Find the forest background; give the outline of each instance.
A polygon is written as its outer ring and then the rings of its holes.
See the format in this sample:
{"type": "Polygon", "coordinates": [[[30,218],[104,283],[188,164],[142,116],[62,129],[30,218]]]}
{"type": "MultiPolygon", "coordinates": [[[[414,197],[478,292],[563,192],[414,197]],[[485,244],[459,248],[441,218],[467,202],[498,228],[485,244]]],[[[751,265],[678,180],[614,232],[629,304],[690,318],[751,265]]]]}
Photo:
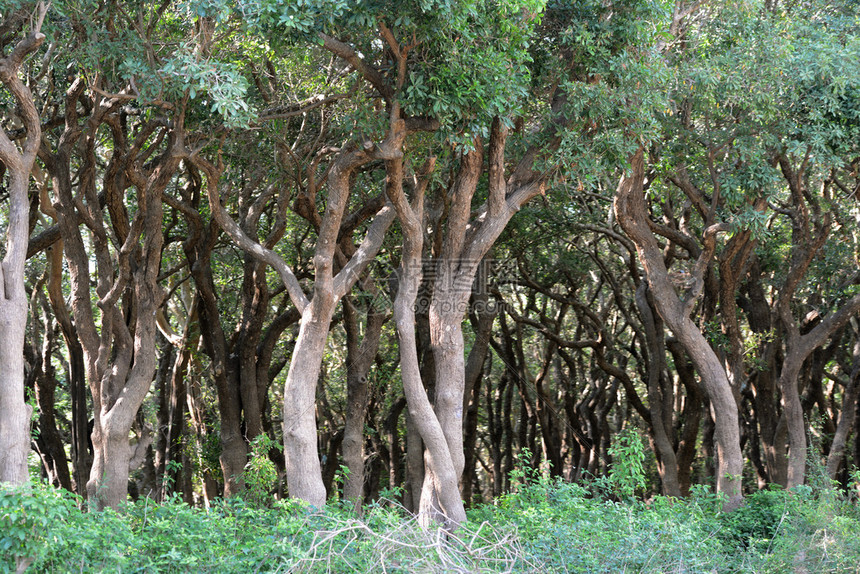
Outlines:
{"type": "Polygon", "coordinates": [[[356,512],[385,498],[453,532],[473,505],[499,499],[527,475],[590,485],[647,444],[648,453],[628,495],[684,497],[709,484],[727,512],[764,486],[803,487],[814,468],[844,490],[856,484],[860,445],[860,270],[860,7],[850,1],[434,1],[4,1],[0,6],[0,77],[3,262],[0,307],[0,481],[21,484],[38,477],[81,496],[92,509],[119,508],[128,499],[181,500],[208,508],[218,497],[292,497],[322,508],[329,499],[344,501],[356,512]]]}

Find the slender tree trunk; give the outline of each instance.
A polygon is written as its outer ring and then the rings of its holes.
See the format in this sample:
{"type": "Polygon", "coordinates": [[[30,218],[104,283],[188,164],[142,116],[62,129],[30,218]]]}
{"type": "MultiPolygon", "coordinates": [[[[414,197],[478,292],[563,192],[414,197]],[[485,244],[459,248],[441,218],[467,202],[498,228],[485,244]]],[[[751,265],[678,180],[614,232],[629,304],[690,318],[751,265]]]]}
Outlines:
{"type": "Polygon", "coordinates": [[[827,317],[807,334],[801,335],[794,323],[788,304],[780,302],[780,316],[788,331],[786,342],[786,354],[779,380],[779,387],[782,392],[789,443],[788,474],[786,487],[790,488],[804,483],[807,447],[806,438],[806,424],[800,398],[799,375],[807,358],[833,334],[843,327],[860,309],[860,295],[857,295],[827,317]]]}
{"type": "Polygon", "coordinates": [[[162,349],[156,371],[154,384],[157,395],[156,436],[153,461],[154,487],[156,491],[155,499],[160,502],[166,495],[164,484],[168,438],[170,419],[168,406],[170,390],[169,386],[171,365],[174,361],[174,347],[167,342],[166,337],[160,336],[157,341],[162,349]]]}
{"type": "Polygon", "coordinates": [[[693,367],[689,362],[682,346],[675,340],[669,340],[668,346],[673,358],[679,378],[686,392],[681,418],[685,421],[677,449],[678,476],[679,488],[682,496],[689,496],[692,482],[692,465],[697,454],[697,442],[703,410],[700,392],[696,381],[693,367]]]}
{"type": "MultiPolygon", "coordinates": [[[[35,376],[34,387],[39,415],[38,421],[39,435],[37,441],[51,481],[55,485],[72,492],[72,484],[62,438],[56,425],[55,406],[55,393],[57,385],[57,380],[52,361],[52,357],[55,340],[53,329],[53,322],[46,313],[44,325],[44,340],[40,358],[34,358],[31,376],[35,376]]],[[[44,300],[43,296],[39,293],[39,299],[44,300]]],[[[46,312],[48,307],[46,302],[44,306],[46,312]]]]}
{"type": "MultiPolygon", "coordinates": [[[[397,293],[394,303],[394,316],[399,340],[401,372],[411,423],[415,425],[426,447],[425,460],[425,472],[419,507],[419,521],[426,526],[432,521],[440,522],[452,529],[466,520],[465,511],[458,487],[458,481],[462,468],[462,444],[459,452],[460,462],[458,467],[438,413],[440,400],[453,400],[452,396],[440,397],[438,388],[436,396],[436,413],[431,405],[422,381],[416,340],[415,305],[421,281],[423,240],[423,196],[427,180],[417,187],[412,207],[407,201],[403,192],[403,159],[386,161],[388,195],[395,207],[404,235],[403,251],[397,293]]],[[[438,375],[441,366],[439,353],[433,352],[438,375]]],[[[458,408],[462,411],[463,394],[456,396],[458,408]]],[[[458,434],[462,437],[462,420],[457,420],[458,434]]],[[[459,359],[461,371],[463,368],[462,345],[459,359]]],[[[431,309],[431,331],[433,328],[433,313],[431,309]]]]}
{"type": "Polygon", "coordinates": [[[224,481],[224,497],[232,497],[244,490],[243,472],[248,459],[248,447],[241,429],[241,399],[237,385],[232,384],[236,379],[232,362],[228,359],[229,352],[227,339],[221,324],[221,316],[212,272],[211,255],[219,231],[213,220],[207,226],[196,212],[188,208],[186,212],[193,231],[184,244],[184,251],[197,291],[199,325],[205,351],[212,362],[212,377],[216,390],[220,423],[219,437],[221,450],[219,460],[224,481]]]}
{"type": "Polygon", "coordinates": [[[220,201],[219,183],[223,165],[216,166],[199,156],[194,157],[195,164],[207,174],[206,190],[213,216],[223,230],[244,250],[260,261],[273,266],[280,276],[295,306],[301,313],[300,329],[284,387],[283,426],[285,465],[289,494],[319,508],[325,505],[326,491],[321,472],[317,440],[315,397],[328,331],[336,304],[351,288],[381,247],[383,238],[395,215],[388,205],[378,211],[355,255],[334,275],[334,267],[340,229],[350,193],[353,172],[359,167],[373,160],[388,159],[402,155],[402,144],[405,137],[405,126],[389,131],[385,140],[378,145],[368,140],[360,151],[348,146],[335,157],[327,175],[328,194],[325,214],[319,224],[319,233],[313,259],[315,274],[312,299],[308,300],[292,270],[278,254],[250,238],[227,213],[220,201]]]}
{"type": "MultiPolygon", "coordinates": [[[[403,487],[404,483],[404,475],[402,467],[403,451],[398,431],[400,416],[406,406],[406,402],[404,397],[399,397],[392,405],[385,419],[384,427],[388,454],[388,469],[389,473],[388,480],[389,487],[393,489],[403,487]]],[[[408,495],[404,491],[404,498],[408,495]]]]}
{"type": "Polygon", "coordinates": [[[365,439],[364,432],[368,401],[368,392],[367,377],[376,357],[386,313],[374,307],[372,301],[368,309],[365,334],[359,344],[359,328],[356,308],[348,298],[344,298],[342,305],[344,310],[344,324],[347,334],[347,408],[343,442],[342,446],[344,463],[348,469],[348,475],[344,483],[344,500],[352,501],[357,512],[360,508],[365,484],[364,468],[365,464],[364,447],[365,439]]]}
{"type": "Polygon", "coordinates": [[[24,401],[24,366],[23,351],[27,309],[26,299],[22,292],[11,297],[7,295],[0,303],[0,332],[4,333],[0,346],[0,410],[0,482],[18,484],[26,483],[29,477],[28,472],[27,459],[30,448],[30,437],[29,430],[32,408],[24,401]]]}
{"type": "Polygon", "coordinates": [[[498,498],[502,493],[503,479],[502,475],[503,441],[503,399],[507,382],[507,372],[503,371],[498,383],[495,388],[487,384],[486,397],[487,427],[489,438],[488,448],[492,469],[491,475],[492,483],[492,499],[498,498]]]}
{"type": "MultiPolygon", "coordinates": [[[[844,390],[842,404],[836,429],[826,463],[827,476],[831,479],[835,479],[844,459],[848,436],[854,424],[854,420],[860,403],[860,361],[860,341],[855,342],[853,354],[853,366],[844,390]]],[[[856,434],[854,441],[859,441],[856,434]]]]}
{"type": "MultiPolygon", "coordinates": [[[[85,485],[91,468],[92,458],[89,439],[87,399],[87,391],[83,350],[66,304],[62,286],[63,268],[63,241],[60,239],[45,250],[48,264],[46,288],[52,311],[61,330],[66,345],[68,356],[68,390],[71,400],[71,457],[73,465],[73,491],[82,497],[86,497],[85,485]]],[[[50,204],[45,185],[43,187],[40,204],[43,212],[56,221],[57,217],[56,210],[50,204]]]]}
{"type": "Polygon", "coordinates": [[[205,406],[201,403],[200,392],[200,380],[196,376],[187,383],[187,403],[192,427],[194,432],[197,449],[204,454],[203,461],[203,467],[200,471],[202,486],[202,493],[204,505],[209,508],[211,501],[218,496],[217,485],[211,470],[208,466],[206,454],[208,449],[210,429],[206,419],[205,406]]]}
{"type": "Polygon", "coordinates": [[[658,326],[647,297],[647,282],[642,282],[636,292],[635,300],[641,316],[646,336],[647,349],[649,357],[648,372],[648,388],[649,408],[651,416],[651,426],[657,458],[658,471],[661,479],[664,496],[681,497],[681,492],[678,474],[678,465],[675,451],[671,440],[673,427],[671,419],[665,421],[665,415],[671,417],[671,413],[665,413],[661,380],[664,370],[665,358],[662,325],[658,326]]]}
{"type": "Polygon", "coordinates": [[[424,444],[415,422],[407,409],[405,416],[407,433],[406,454],[406,474],[404,498],[404,505],[406,509],[414,514],[419,514],[421,493],[424,480],[424,444]]]}
{"type": "Polygon", "coordinates": [[[9,207],[5,233],[5,255],[0,266],[0,380],[0,482],[22,484],[29,481],[27,459],[30,448],[29,426],[32,409],[26,404],[24,394],[24,360],[23,353],[27,316],[27,301],[24,271],[29,232],[29,212],[28,189],[30,173],[40,144],[41,126],[31,93],[17,75],[26,57],[40,47],[46,36],[39,31],[48,7],[40,2],[30,34],[17,43],[8,55],[0,60],[0,82],[12,95],[18,107],[27,134],[20,153],[13,142],[8,139],[5,130],[0,130],[0,159],[9,172],[9,207]]]}
{"type": "Polygon", "coordinates": [[[466,411],[466,417],[464,431],[464,446],[465,464],[464,473],[460,481],[461,496],[468,508],[472,506],[473,488],[476,476],[478,421],[478,416],[481,394],[482,377],[479,375],[471,387],[471,400],[466,411]]]}
{"type": "MultiPolygon", "coordinates": [[[[475,338],[465,366],[465,382],[463,410],[466,414],[463,430],[464,434],[464,474],[460,483],[462,497],[467,505],[471,505],[472,490],[476,469],[476,448],[478,428],[478,417],[481,395],[480,389],[488,352],[492,328],[499,308],[489,297],[487,285],[483,284],[473,293],[473,302],[474,312],[470,318],[475,338]]],[[[483,263],[485,272],[489,266],[489,260],[483,263]]],[[[483,283],[486,283],[486,273],[484,274],[483,283]]]]}
{"type": "Polygon", "coordinates": [[[191,504],[190,493],[186,487],[186,470],[187,455],[185,447],[186,437],[187,382],[186,378],[192,350],[197,346],[199,334],[190,332],[197,326],[196,315],[196,297],[189,310],[184,330],[178,345],[169,383],[168,420],[164,458],[166,467],[164,475],[170,485],[169,491],[182,493],[184,502],[191,504]]]}
{"type": "Polygon", "coordinates": [[[741,481],[743,468],[743,458],[740,446],[740,430],[737,404],[725,369],[702,333],[689,316],[690,308],[703,284],[701,278],[713,253],[715,234],[722,230],[716,226],[706,231],[706,247],[696,264],[696,285],[684,302],[679,298],[671,281],[663,259],[663,255],[648,225],[648,216],[643,189],[645,176],[644,163],[644,150],[640,149],[632,159],[632,176],[624,176],[618,186],[615,201],[615,212],[619,223],[635,244],[659,313],[683,346],[696,367],[709,398],[713,410],[718,464],[717,489],[727,496],[726,509],[734,509],[742,503],[741,481]]]}

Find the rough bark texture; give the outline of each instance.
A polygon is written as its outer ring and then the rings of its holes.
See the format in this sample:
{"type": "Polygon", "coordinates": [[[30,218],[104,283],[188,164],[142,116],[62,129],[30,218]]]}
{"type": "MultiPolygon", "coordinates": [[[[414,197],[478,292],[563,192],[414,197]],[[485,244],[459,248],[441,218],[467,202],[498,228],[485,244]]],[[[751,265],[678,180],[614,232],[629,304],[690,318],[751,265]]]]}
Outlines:
{"type": "Polygon", "coordinates": [[[659,313],[685,349],[696,367],[710,400],[714,416],[718,466],[717,490],[727,495],[726,508],[733,509],[742,503],[741,480],[743,460],[740,444],[740,431],[737,405],[725,369],[701,332],[689,316],[692,304],[697,297],[696,290],[700,291],[704,269],[713,253],[713,235],[719,230],[711,228],[705,231],[706,241],[710,235],[711,248],[704,250],[697,263],[697,284],[684,302],[678,296],[668,274],[661,251],[648,225],[649,216],[645,203],[643,188],[645,176],[644,152],[641,148],[632,158],[632,174],[623,176],[616,192],[614,208],[618,222],[635,244],[659,313]]]}
{"type": "Polygon", "coordinates": [[[455,527],[466,520],[465,511],[458,487],[458,481],[462,466],[457,470],[451,450],[441,423],[431,405],[421,378],[415,333],[415,316],[414,307],[421,281],[423,238],[422,222],[424,185],[417,188],[413,207],[408,204],[402,189],[403,171],[401,159],[387,162],[388,194],[396,210],[403,231],[404,241],[397,295],[394,302],[394,317],[397,329],[400,349],[401,374],[411,422],[415,425],[426,447],[424,481],[419,504],[419,521],[426,526],[436,520],[449,527],[455,527]]]}
{"type": "Polygon", "coordinates": [[[168,128],[163,118],[156,117],[140,126],[133,140],[128,140],[128,126],[118,118],[121,99],[105,100],[98,96],[93,115],[82,126],[76,106],[86,86],[80,79],[72,84],[67,94],[65,124],[55,155],[43,151],[43,158],[52,177],[55,208],[71,276],[72,308],[86,363],[86,373],[93,400],[93,432],[94,460],[87,485],[88,497],[95,508],[116,507],[126,500],[131,455],[129,433],[148,390],[156,367],[156,315],[164,296],[158,283],[162,243],[162,193],[178,167],[177,140],[182,125],[168,128]],[[96,146],[102,124],[109,126],[114,150],[103,177],[104,203],[96,190],[96,146]],[[98,327],[94,313],[90,287],[90,260],[95,259],[97,304],[100,314],[98,327]],[[73,194],[71,171],[72,151],[80,152],[78,195],[73,194]],[[125,194],[129,188],[135,188],[137,209],[132,217],[125,209],[125,194]],[[161,155],[148,163],[149,155],[161,142],[167,143],[161,155]],[[91,234],[92,252],[86,247],[82,232],[84,228],[91,234]],[[120,248],[114,250],[111,235],[115,236],[120,248]]]}
{"type": "Polygon", "coordinates": [[[344,484],[343,500],[352,501],[355,509],[359,511],[363,498],[365,475],[364,430],[367,411],[368,393],[367,377],[376,357],[383,326],[388,314],[381,309],[375,308],[372,301],[368,309],[366,327],[364,337],[359,340],[359,329],[357,312],[350,300],[345,297],[343,301],[344,317],[344,325],[347,335],[347,407],[342,450],[344,463],[349,471],[344,484]]]}
{"type": "Polygon", "coordinates": [[[26,135],[19,151],[3,130],[0,130],[0,161],[4,164],[9,175],[9,211],[6,219],[5,256],[0,267],[0,381],[0,483],[24,484],[29,479],[27,459],[30,448],[29,426],[32,409],[26,404],[24,394],[24,358],[23,353],[27,316],[27,301],[24,272],[29,232],[28,218],[29,214],[28,190],[30,175],[40,143],[41,133],[40,121],[30,91],[18,77],[19,71],[26,57],[44,42],[45,36],[39,31],[47,8],[40,2],[35,24],[27,36],[17,43],[9,55],[0,60],[0,82],[12,95],[18,107],[21,121],[26,129],[26,135]]]}
{"type": "Polygon", "coordinates": [[[237,245],[258,260],[273,266],[280,276],[294,304],[301,314],[300,326],[284,388],[283,428],[286,477],[290,496],[320,507],[325,504],[326,490],[322,475],[317,440],[315,397],[326,340],[333,313],[339,300],[348,292],[381,246],[383,237],[394,218],[394,210],[386,205],[377,213],[361,245],[346,265],[335,275],[334,270],[338,236],[349,196],[352,175],[357,168],[373,160],[400,157],[404,133],[391,131],[384,142],[378,145],[368,141],[360,150],[349,148],[343,150],[335,157],[328,173],[328,193],[326,209],[321,221],[313,259],[315,274],[312,298],[308,299],[288,265],[277,253],[253,240],[229,215],[221,204],[218,189],[223,165],[216,166],[196,155],[191,158],[207,175],[206,189],[213,217],[237,245]]]}

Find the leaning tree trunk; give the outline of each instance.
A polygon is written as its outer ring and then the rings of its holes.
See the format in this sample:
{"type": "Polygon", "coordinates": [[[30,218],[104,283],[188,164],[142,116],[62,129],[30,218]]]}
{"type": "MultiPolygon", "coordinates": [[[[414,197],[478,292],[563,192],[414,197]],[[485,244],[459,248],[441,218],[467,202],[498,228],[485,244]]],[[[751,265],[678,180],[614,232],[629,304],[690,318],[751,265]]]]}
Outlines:
{"type": "MultiPolygon", "coordinates": [[[[853,366],[843,393],[843,399],[836,430],[827,459],[826,466],[827,475],[831,480],[835,479],[843,460],[845,454],[847,439],[854,422],[858,406],[858,397],[860,397],[860,341],[855,342],[853,354],[853,366]]],[[[855,442],[859,438],[855,436],[855,442]]]]}
{"type": "Polygon", "coordinates": [[[356,309],[346,297],[343,301],[344,317],[344,324],[347,334],[347,408],[342,449],[344,462],[349,471],[344,484],[343,500],[351,501],[356,511],[360,510],[365,480],[364,439],[365,418],[367,413],[368,391],[367,376],[376,357],[382,332],[387,313],[370,303],[367,313],[366,333],[359,344],[359,328],[356,309]]]}
{"type": "MultiPolygon", "coordinates": [[[[472,218],[472,200],[483,170],[483,155],[480,141],[476,140],[476,148],[463,156],[457,177],[449,193],[451,201],[447,216],[447,228],[437,264],[433,295],[429,313],[431,344],[436,371],[434,411],[446,438],[458,480],[463,471],[465,463],[463,448],[463,409],[466,384],[464,345],[462,323],[467,310],[472,287],[478,267],[515,213],[531,199],[543,191],[544,175],[530,171],[533,159],[527,154],[509,177],[505,177],[505,149],[508,130],[498,117],[492,123],[487,155],[488,191],[487,203],[479,209],[478,217],[472,218]]],[[[439,494],[433,487],[434,475],[429,471],[425,477],[425,487],[422,492],[422,506],[432,506],[434,493],[439,494]]]]}
{"type": "Polygon", "coordinates": [[[651,416],[651,425],[657,459],[657,465],[662,485],[664,496],[681,497],[677,457],[672,442],[673,428],[672,413],[664,408],[663,392],[665,387],[661,383],[665,362],[665,350],[662,326],[654,315],[647,293],[647,282],[642,282],[636,292],[635,301],[640,313],[646,338],[646,342],[649,359],[648,370],[648,388],[649,408],[651,416]]]}
{"type": "Polygon", "coordinates": [[[740,430],[737,404],[725,369],[702,333],[689,316],[692,305],[700,293],[703,282],[702,277],[714,250],[716,233],[723,230],[715,225],[705,231],[705,248],[696,264],[694,275],[696,284],[683,302],[678,295],[671,281],[660,249],[648,225],[649,216],[645,201],[643,187],[645,176],[644,151],[641,147],[632,158],[632,175],[623,175],[616,192],[614,207],[618,222],[635,244],[659,313],[685,349],[698,371],[709,398],[714,417],[717,454],[717,490],[727,496],[725,509],[734,509],[742,503],[741,481],[743,468],[743,458],[740,446],[740,430]]]}
{"type": "MultiPolygon", "coordinates": [[[[414,308],[421,280],[421,266],[423,243],[422,225],[424,182],[416,191],[414,206],[408,204],[402,190],[403,173],[401,159],[387,162],[389,196],[396,209],[405,236],[397,294],[394,303],[394,315],[399,341],[402,379],[410,417],[426,447],[424,484],[419,506],[419,521],[426,526],[435,520],[452,529],[466,520],[465,511],[458,487],[459,476],[462,471],[462,462],[458,469],[440,420],[431,405],[421,378],[415,333],[415,315],[414,308]]],[[[462,460],[463,454],[461,448],[459,455],[462,460]]],[[[462,395],[459,399],[462,409],[462,395]]],[[[462,353],[459,358],[462,364],[462,353]]]]}
{"type": "Polygon", "coordinates": [[[352,176],[357,168],[371,161],[401,156],[405,127],[396,131],[392,130],[380,145],[366,140],[361,150],[347,147],[336,156],[328,173],[328,195],[325,213],[321,222],[313,260],[315,275],[312,299],[308,299],[292,270],[278,254],[249,237],[229,215],[221,203],[218,187],[223,165],[216,165],[195,154],[191,158],[206,175],[206,190],[213,216],[221,227],[237,245],[255,258],[272,266],[279,274],[294,304],[301,314],[300,328],[284,387],[283,430],[286,476],[290,496],[303,500],[316,507],[325,506],[326,492],[321,470],[317,440],[315,397],[328,331],[336,304],[351,288],[381,247],[383,238],[395,215],[391,206],[385,206],[378,211],[355,255],[334,275],[334,265],[340,229],[350,192],[352,176]]]}
{"type": "Polygon", "coordinates": [[[39,146],[41,135],[40,121],[30,91],[17,75],[26,57],[44,42],[45,37],[39,30],[48,8],[39,3],[37,21],[30,33],[15,46],[11,53],[0,61],[0,82],[12,95],[20,111],[20,116],[27,133],[20,153],[5,131],[0,128],[0,162],[9,172],[9,209],[6,232],[6,253],[0,268],[0,381],[0,483],[24,484],[29,479],[27,461],[30,445],[29,427],[32,410],[24,400],[24,360],[23,353],[28,304],[25,289],[24,265],[26,257],[29,232],[28,217],[29,213],[28,188],[30,174],[39,146]]]}

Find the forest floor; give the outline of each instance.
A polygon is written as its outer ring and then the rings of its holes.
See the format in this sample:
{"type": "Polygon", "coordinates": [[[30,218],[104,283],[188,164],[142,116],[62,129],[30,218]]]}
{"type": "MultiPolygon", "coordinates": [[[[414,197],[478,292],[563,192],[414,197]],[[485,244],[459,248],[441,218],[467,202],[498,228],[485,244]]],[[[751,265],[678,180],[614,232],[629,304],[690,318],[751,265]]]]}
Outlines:
{"type": "Polygon", "coordinates": [[[621,502],[598,482],[588,487],[539,479],[494,502],[469,511],[469,521],[454,533],[422,528],[399,505],[384,501],[366,508],[360,519],[345,504],[331,503],[324,512],[314,512],[293,501],[221,501],[207,509],[192,508],[176,499],[160,505],[144,498],[117,512],[86,513],[79,510],[73,498],[48,487],[36,487],[26,496],[17,491],[0,490],[0,572],[26,567],[29,572],[358,572],[576,572],[580,573],[651,572],[730,572],[817,573],[860,572],[860,506],[855,498],[832,488],[803,487],[792,491],[766,490],[748,496],[744,507],[728,514],[720,511],[720,499],[702,486],[684,501],[657,496],[645,502],[632,498],[621,502]]]}

